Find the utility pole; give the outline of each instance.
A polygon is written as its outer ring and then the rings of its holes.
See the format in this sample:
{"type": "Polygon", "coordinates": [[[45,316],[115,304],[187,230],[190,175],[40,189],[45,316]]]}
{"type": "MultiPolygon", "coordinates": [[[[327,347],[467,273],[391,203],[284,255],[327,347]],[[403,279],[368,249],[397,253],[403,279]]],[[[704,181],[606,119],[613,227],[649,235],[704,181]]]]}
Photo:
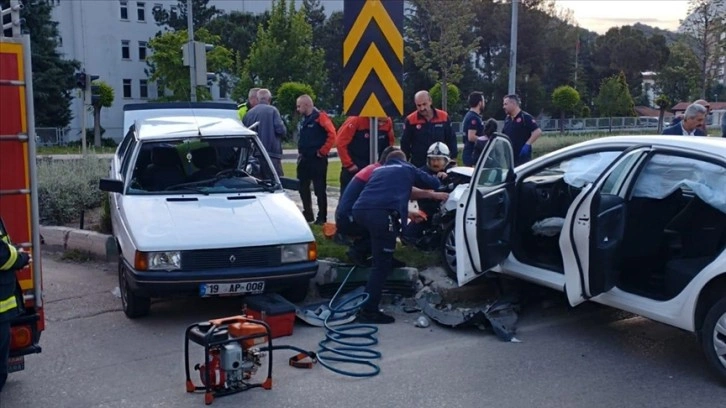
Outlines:
{"type": "Polygon", "coordinates": [[[511,22],[510,45],[509,77],[508,92],[510,94],[516,93],[516,76],[517,54],[517,37],[518,15],[518,4],[520,0],[512,0],[512,18],[511,22]]]}
{"type": "Polygon", "coordinates": [[[196,64],[196,56],[194,42],[194,33],[192,9],[192,0],[187,0],[187,16],[189,53],[190,81],[190,99],[192,103],[197,101],[196,89],[197,85],[196,64]]]}

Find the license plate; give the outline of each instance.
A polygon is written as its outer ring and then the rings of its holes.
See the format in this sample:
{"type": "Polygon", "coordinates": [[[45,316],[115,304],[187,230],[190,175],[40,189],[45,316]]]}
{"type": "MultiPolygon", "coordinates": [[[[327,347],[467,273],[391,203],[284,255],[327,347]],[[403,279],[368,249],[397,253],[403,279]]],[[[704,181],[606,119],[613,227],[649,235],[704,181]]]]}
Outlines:
{"type": "Polygon", "coordinates": [[[24,370],[25,366],[24,365],[24,356],[20,356],[16,357],[10,357],[8,360],[8,373],[11,373],[20,371],[24,370]]]}
{"type": "Polygon", "coordinates": [[[200,296],[205,297],[225,295],[248,294],[259,294],[264,292],[265,282],[263,281],[253,281],[249,282],[216,283],[200,284],[200,296]]]}

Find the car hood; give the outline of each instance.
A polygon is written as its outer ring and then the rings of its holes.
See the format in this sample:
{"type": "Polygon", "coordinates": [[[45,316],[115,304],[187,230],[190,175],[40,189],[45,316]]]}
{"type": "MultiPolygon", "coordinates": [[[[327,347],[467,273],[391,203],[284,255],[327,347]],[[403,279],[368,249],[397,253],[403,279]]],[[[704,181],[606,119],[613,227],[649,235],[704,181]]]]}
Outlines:
{"type": "Polygon", "coordinates": [[[291,243],[312,242],[314,237],[301,212],[290,198],[284,193],[258,193],[235,196],[222,194],[182,196],[125,196],[122,204],[125,222],[139,251],[204,249],[272,245],[291,243]]]}

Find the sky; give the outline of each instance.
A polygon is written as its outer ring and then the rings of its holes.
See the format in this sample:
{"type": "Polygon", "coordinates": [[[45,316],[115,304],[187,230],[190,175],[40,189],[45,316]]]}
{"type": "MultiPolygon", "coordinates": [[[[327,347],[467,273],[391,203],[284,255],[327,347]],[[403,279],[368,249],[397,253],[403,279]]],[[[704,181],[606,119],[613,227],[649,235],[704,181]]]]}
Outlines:
{"type": "Polygon", "coordinates": [[[631,25],[637,22],[673,31],[678,28],[680,19],[684,19],[687,14],[689,1],[685,0],[656,0],[650,1],[628,0],[613,0],[609,1],[591,0],[555,0],[556,5],[573,11],[575,21],[582,27],[603,35],[609,28],[625,25],[631,25]]]}

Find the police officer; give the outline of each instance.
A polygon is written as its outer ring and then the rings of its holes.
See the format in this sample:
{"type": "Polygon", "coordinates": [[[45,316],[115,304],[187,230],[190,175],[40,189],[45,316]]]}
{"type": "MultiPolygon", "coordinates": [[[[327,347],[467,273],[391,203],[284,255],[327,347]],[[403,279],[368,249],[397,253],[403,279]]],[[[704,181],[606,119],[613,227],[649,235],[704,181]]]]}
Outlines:
{"type": "Polygon", "coordinates": [[[503,133],[509,137],[511,141],[514,155],[515,166],[525,163],[531,159],[532,151],[532,144],[541,136],[542,132],[538,125],[532,116],[520,108],[520,100],[518,96],[514,94],[510,94],[503,98],[503,109],[507,115],[503,129],[503,133]]]}
{"type": "Polygon", "coordinates": [[[395,249],[396,239],[401,227],[401,216],[406,217],[408,212],[408,203],[414,184],[436,189],[440,186],[439,179],[420,170],[405,161],[405,154],[400,151],[394,151],[389,154],[385,165],[373,170],[371,177],[353,206],[353,214],[355,222],[367,228],[371,238],[372,261],[373,267],[365,290],[370,296],[357,316],[360,323],[392,324],[396,319],[378,310],[385,279],[392,269],[393,254],[395,249]]]}
{"type": "Polygon", "coordinates": [[[317,219],[315,219],[315,224],[322,225],[327,221],[327,199],[326,186],[328,162],[328,155],[335,142],[336,133],[335,126],[327,115],[314,107],[312,99],[309,95],[303,95],[297,98],[297,111],[303,116],[299,126],[297,176],[300,182],[299,191],[303,206],[303,214],[308,222],[313,222],[313,217],[310,184],[312,182],[317,201],[318,209],[317,219]]]}
{"type": "Polygon", "coordinates": [[[243,121],[244,117],[248,111],[258,104],[258,100],[257,93],[261,88],[251,88],[248,93],[248,98],[247,102],[240,107],[238,111],[239,121],[243,121]]]}
{"type": "Polygon", "coordinates": [[[2,227],[2,220],[0,220],[0,393],[8,377],[7,371],[10,347],[10,320],[16,316],[19,310],[18,301],[15,292],[17,285],[15,271],[26,267],[32,260],[29,254],[22,250],[16,249],[10,242],[2,227]]]}
{"type": "Polygon", "coordinates": [[[462,154],[462,161],[465,166],[472,166],[476,164],[474,157],[474,151],[476,142],[479,137],[484,135],[484,127],[481,115],[485,106],[484,95],[480,92],[472,92],[468,98],[469,110],[465,115],[462,121],[463,141],[464,146],[462,154]]]}
{"type": "MultiPolygon", "coordinates": [[[[351,116],[346,120],[338,131],[336,141],[337,151],[341,161],[340,187],[342,193],[359,170],[371,164],[369,160],[370,144],[370,119],[365,117],[351,116]]],[[[394,145],[395,139],[393,128],[393,123],[390,117],[378,118],[378,137],[377,141],[378,155],[380,156],[384,149],[394,145]]]]}
{"type": "Polygon", "coordinates": [[[449,147],[451,159],[456,160],[458,154],[456,137],[453,131],[449,117],[445,111],[433,108],[431,97],[427,91],[420,91],[415,94],[415,102],[417,110],[406,117],[404,124],[404,132],[401,139],[401,148],[411,163],[417,168],[426,165],[426,153],[429,146],[435,142],[443,142],[449,147]]]}

